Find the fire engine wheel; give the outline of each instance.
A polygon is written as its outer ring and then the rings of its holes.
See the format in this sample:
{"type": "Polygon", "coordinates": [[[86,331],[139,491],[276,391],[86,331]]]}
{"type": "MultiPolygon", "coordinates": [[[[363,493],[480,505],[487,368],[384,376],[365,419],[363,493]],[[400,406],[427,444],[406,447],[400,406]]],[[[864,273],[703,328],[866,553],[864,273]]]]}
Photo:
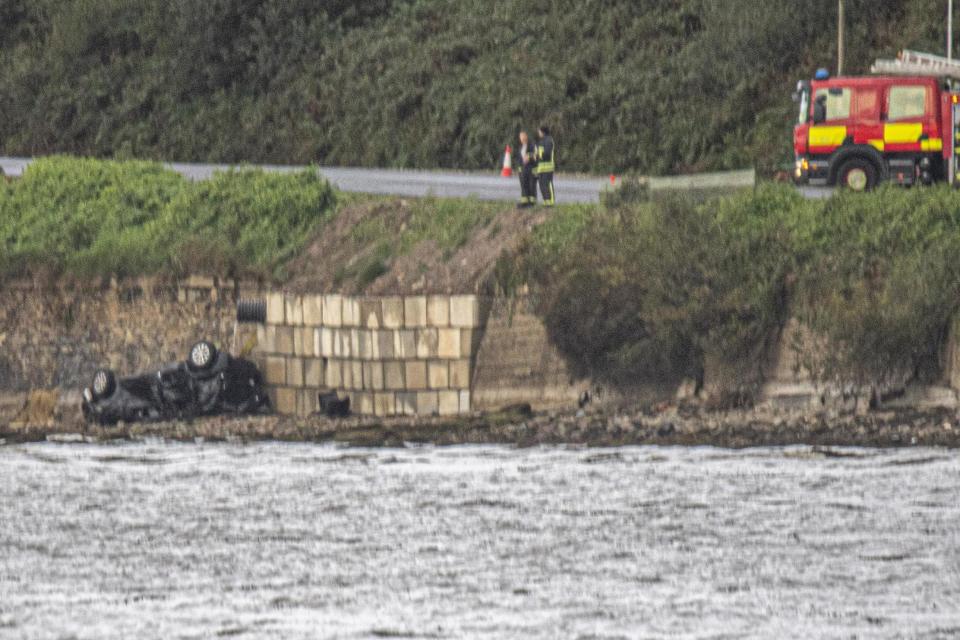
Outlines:
{"type": "Polygon", "coordinates": [[[869,161],[862,158],[851,158],[844,163],[840,168],[838,174],[839,179],[838,182],[840,186],[855,191],[865,191],[873,188],[877,182],[877,168],[869,161]]]}

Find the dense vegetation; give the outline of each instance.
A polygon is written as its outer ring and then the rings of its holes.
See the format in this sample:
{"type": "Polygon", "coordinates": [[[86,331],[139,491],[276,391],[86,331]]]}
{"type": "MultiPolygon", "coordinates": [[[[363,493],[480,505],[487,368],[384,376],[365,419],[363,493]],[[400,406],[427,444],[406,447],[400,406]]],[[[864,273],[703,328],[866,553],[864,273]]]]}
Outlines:
{"type": "MultiPolygon", "coordinates": [[[[758,379],[763,356],[791,314],[821,337],[825,348],[806,353],[808,366],[820,377],[859,384],[881,384],[895,378],[929,379],[940,371],[939,353],[960,300],[960,193],[947,187],[904,189],[887,186],[868,194],[838,193],[826,201],[805,200],[790,186],[769,184],[716,199],[670,194],[652,200],[643,189],[627,187],[601,205],[564,205],[552,210],[546,222],[533,229],[518,250],[500,258],[491,283],[509,294],[528,283],[552,338],[577,372],[611,382],[674,381],[685,376],[700,377],[709,357],[743,365],[742,380],[758,379]]],[[[204,272],[282,278],[308,242],[344,216],[344,202],[372,212],[346,228],[354,250],[345,254],[337,276],[365,286],[386,272],[392,261],[424,242],[436,248],[436,260],[447,260],[479,229],[487,229],[502,211],[503,204],[424,198],[409,202],[399,230],[387,224],[382,199],[337,193],[313,171],[282,175],[253,170],[231,171],[194,184],[155,163],[90,160],[56,156],[32,163],[22,179],[0,183],[0,278],[40,272],[56,277],[204,272]]]]}
{"type": "MultiPolygon", "coordinates": [[[[518,128],[548,122],[558,135],[560,166],[566,170],[662,173],[755,166],[768,172],[788,159],[794,107],[789,97],[796,80],[835,62],[835,0],[780,3],[751,0],[555,0],[551,2],[435,0],[207,0],[3,0],[0,11],[0,153],[23,155],[66,153],[104,157],[428,167],[491,168],[518,128]]],[[[877,54],[890,55],[905,47],[942,52],[945,1],[848,0],[847,71],[863,72],[877,54]]]]}
{"type": "Polygon", "coordinates": [[[929,379],[941,371],[940,355],[950,321],[960,304],[960,194],[946,187],[909,190],[887,187],[865,195],[840,193],[825,201],[806,201],[788,186],[767,185],[735,196],[699,202],[682,197],[597,208],[585,216],[583,210],[564,210],[536,230],[518,256],[504,259],[498,269],[500,285],[507,290],[529,280],[552,337],[579,372],[617,383],[677,380],[684,376],[701,377],[707,357],[740,366],[743,380],[759,379],[764,354],[783,327],[787,314],[794,314],[821,339],[823,348],[805,353],[806,363],[818,377],[857,384],[882,384],[898,379],[929,379]]]}
{"type": "Polygon", "coordinates": [[[42,272],[51,275],[133,275],[163,273],[182,274],[197,270],[226,274],[269,274],[297,252],[314,229],[332,216],[336,199],[332,188],[313,171],[284,175],[251,170],[223,172],[204,182],[192,183],[156,163],[88,160],[54,156],[32,163],[21,179],[0,184],[0,277],[42,272]]]}

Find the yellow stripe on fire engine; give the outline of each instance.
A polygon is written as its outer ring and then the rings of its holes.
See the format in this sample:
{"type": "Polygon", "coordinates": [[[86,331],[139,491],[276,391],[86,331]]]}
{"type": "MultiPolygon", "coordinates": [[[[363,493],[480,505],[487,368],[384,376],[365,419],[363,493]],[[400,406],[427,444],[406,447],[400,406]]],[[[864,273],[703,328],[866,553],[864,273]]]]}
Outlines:
{"type": "Polygon", "coordinates": [[[868,140],[868,144],[872,146],[882,153],[885,149],[885,144],[883,140],[876,139],[868,140]]]}
{"type": "Polygon", "coordinates": [[[922,123],[900,123],[898,124],[885,124],[884,129],[884,142],[887,144],[914,144],[919,142],[922,134],[922,123]]]}
{"type": "Polygon", "coordinates": [[[809,129],[808,145],[812,147],[830,147],[842,145],[847,135],[847,128],[844,126],[814,126],[809,129]]]}
{"type": "Polygon", "coordinates": [[[933,138],[926,140],[921,140],[921,151],[926,152],[930,152],[941,151],[943,147],[943,143],[942,139],[938,138],[933,138]]]}

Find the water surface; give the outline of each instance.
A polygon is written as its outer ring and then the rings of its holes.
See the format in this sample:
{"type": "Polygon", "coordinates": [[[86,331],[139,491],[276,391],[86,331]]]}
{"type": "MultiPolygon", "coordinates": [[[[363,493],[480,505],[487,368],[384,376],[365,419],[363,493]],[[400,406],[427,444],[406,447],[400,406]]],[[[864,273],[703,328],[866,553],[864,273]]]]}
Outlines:
{"type": "Polygon", "coordinates": [[[152,442],[109,445],[39,444],[0,447],[0,638],[489,638],[958,637],[960,627],[960,453],[933,449],[844,450],[825,458],[805,448],[743,450],[644,447],[612,449],[470,447],[369,450],[310,444],[186,444],[152,442]]]}

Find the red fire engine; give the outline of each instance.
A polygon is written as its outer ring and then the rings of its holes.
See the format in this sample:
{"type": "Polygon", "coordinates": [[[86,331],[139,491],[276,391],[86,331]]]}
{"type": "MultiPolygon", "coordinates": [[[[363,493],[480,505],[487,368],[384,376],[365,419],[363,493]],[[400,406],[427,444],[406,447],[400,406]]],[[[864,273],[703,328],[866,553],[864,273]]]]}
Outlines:
{"type": "Polygon", "coordinates": [[[799,82],[795,98],[800,103],[799,122],[794,128],[795,178],[800,183],[839,185],[856,190],[868,189],[885,180],[906,185],[956,179],[958,145],[960,141],[960,108],[956,80],[960,80],[960,64],[936,56],[903,51],[895,61],[877,60],[871,71],[882,75],[830,78],[824,70],[818,71],[815,80],[799,82]]]}

